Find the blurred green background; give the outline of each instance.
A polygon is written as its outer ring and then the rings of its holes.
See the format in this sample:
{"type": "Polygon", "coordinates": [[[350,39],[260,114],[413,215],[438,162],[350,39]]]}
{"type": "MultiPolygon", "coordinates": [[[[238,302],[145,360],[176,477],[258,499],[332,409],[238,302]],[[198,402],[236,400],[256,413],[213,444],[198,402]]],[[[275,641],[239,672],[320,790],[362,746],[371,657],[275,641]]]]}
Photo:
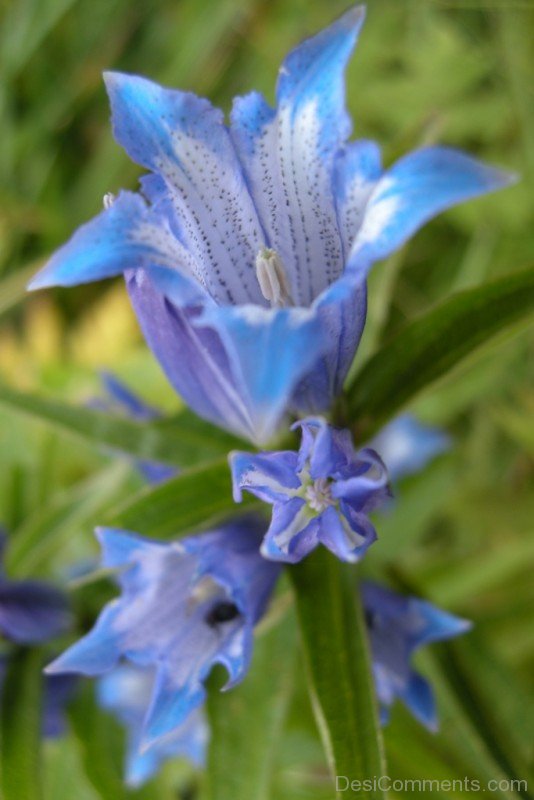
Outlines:
{"type": "MultiPolygon", "coordinates": [[[[345,2],[312,0],[54,0],[2,0],[0,30],[0,377],[11,385],[79,403],[99,392],[97,368],[111,368],[149,400],[170,411],[179,405],[143,343],[120,281],[26,297],[24,284],[52,250],[100,208],[104,193],[135,185],[139,171],[113,141],[101,72],[109,68],[141,73],[163,83],[204,94],[228,111],[232,96],[257,87],[272,100],[277,69],[285,53],[301,39],[323,27],[348,6],[345,2]]],[[[385,734],[392,775],[437,777],[502,775],[502,749],[478,742],[468,700],[475,698],[481,723],[525,756],[531,731],[526,686],[533,667],[534,439],[533,340],[523,333],[494,342],[412,406],[421,419],[444,426],[454,438],[454,450],[399,487],[396,507],[377,523],[381,537],[366,559],[365,570],[419,593],[477,624],[468,646],[438,650],[420,664],[431,675],[439,662],[447,662],[449,680],[437,684],[443,730],[433,738],[397,707],[385,734]]],[[[381,142],[386,163],[424,142],[452,144],[521,175],[518,186],[453,210],[428,225],[403,251],[376,267],[371,279],[369,320],[358,363],[403,324],[449,294],[532,264],[534,255],[534,5],[529,1],[370,0],[366,25],[348,73],[348,100],[356,135],[381,142]]],[[[105,510],[129,495],[140,482],[128,464],[10,411],[0,411],[0,519],[13,537],[7,563],[14,576],[41,575],[63,579],[72,564],[95,553],[91,531],[105,510]]],[[[275,800],[331,797],[326,768],[298,668],[287,725],[273,756],[275,800]]],[[[84,772],[84,736],[47,746],[46,798],[90,800],[103,796],[84,772]]],[[[143,797],[175,797],[175,784],[194,794],[187,771],[171,766],[143,797]]],[[[120,755],[108,767],[120,772],[120,755]]],[[[119,734],[105,723],[106,736],[119,734]]]]}

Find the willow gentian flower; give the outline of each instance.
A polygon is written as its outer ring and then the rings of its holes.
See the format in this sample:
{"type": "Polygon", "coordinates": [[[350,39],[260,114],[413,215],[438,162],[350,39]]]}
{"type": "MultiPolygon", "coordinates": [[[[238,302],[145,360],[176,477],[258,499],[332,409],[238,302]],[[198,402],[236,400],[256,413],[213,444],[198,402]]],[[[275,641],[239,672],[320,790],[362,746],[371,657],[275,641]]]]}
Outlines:
{"type": "Polygon", "coordinates": [[[451,445],[450,437],[442,430],[436,427],[422,424],[410,414],[403,414],[396,418],[388,424],[369,442],[369,446],[378,452],[387,467],[391,480],[395,481],[420,471],[432,460],[449,449],[451,445]]]}
{"type": "Polygon", "coordinates": [[[158,741],[148,750],[142,750],[143,727],[154,690],[156,671],[153,667],[140,667],[124,662],[100,678],[97,684],[97,697],[100,705],[111,712],[125,726],[127,734],[127,746],[125,768],[125,779],[128,786],[137,787],[144,783],[156,773],[166,759],[184,757],[198,767],[204,764],[209,732],[203,709],[194,709],[183,722],[174,729],[170,735],[158,741]]]}
{"type": "Polygon", "coordinates": [[[391,706],[396,698],[400,699],[420,722],[431,730],[436,730],[438,725],[434,696],[430,683],[411,667],[412,654],[426,643],[448,639],[470,630],[471,623],[445,612],[428,602],[412,597],[402,596],[382,586],[369,582],[362,585],[362,597],[370,640],[373,672],[377,694],[380,705],[382,723],[387,722],[391,706]]]}
{"type": "Polygon", "coordinates": [[[175,389],[200,416],[255,441],[265,442],[276,430],[286,412],[315,413],[326,410],[341,389],[362,333],[366,312],[366,273],[373,262],[390,254],[431,217],[451,205],[508,184],[510,177],[449,148],[428,147],[415,151],[384,171],[376,143],[364,140],[348,142],[352,127],[344,105],[344,71],[364,19],[364,8],[355,7],[330,26],[289,53],[280,70],[273,109],[257,91],[235,99],[228,127],[220,110],[190,93],[161,87],[138,76],[106,73],[115,137],[132,159],[151,172],[141,180],[142,195],[122,191],[116,199],[106,198],[106,210],[74,235],[32,282],[31,288],[84,283],[123,273],[144,335],[175,389]]]}
{"type": "Polygon", "coordinates": [[[103,551],[102,563],[105,568],[119,569],[117,578],[121,591],[120,597],[105,607],[92,630],[70,648],[47,668],[48,673],[76,672],[91,676],[101,675],[115,668],[124,660],[141,667],[155,669],[154,685],[141,736],[141,745],[145,750],[173,733],[205,699],[204,681],[214,664],[221,663],[229,674],[228,688],[242,679],[248,667],[252,649],[253,627],[263,613],[279,572],[277,566],[262,559],[258,549],[264,527],[256,518],[245,518],[212,531],[169,543],[159,543],[122,530],[101,528],[97,532],[103,551]]]}
{"type": "Polygon", "coordinates": [[[261,546],[261,552],[268,559],[297,563],[321,543],[344,561],[354,562],[360,559],[376,538],[375,529],[368,517],[369,512],[381,505],[390,495],[386,468],[377,453],[368,448],[358,451],[354,448],[349,431],[332,427],[322,418],[309,418],[294,424],[293,429],[301,428],[302,440],[299,451],[262,452],[258,454],[234,451],[230,456],[235,501],[241,502],[243,489],[273,505],[272,521],[261,546]]]}
{"type": "MultiPolygon", "coordinates": [[[[72,620],[67,596],[55,587],[43,581],[31,580],[9,580],[0,569],[0,634],[15,643],[25,645],[39,644],[66,632],[72,620]]],[[[1,558],[6,536],[0,532],[0,558],[1,558]]]]}

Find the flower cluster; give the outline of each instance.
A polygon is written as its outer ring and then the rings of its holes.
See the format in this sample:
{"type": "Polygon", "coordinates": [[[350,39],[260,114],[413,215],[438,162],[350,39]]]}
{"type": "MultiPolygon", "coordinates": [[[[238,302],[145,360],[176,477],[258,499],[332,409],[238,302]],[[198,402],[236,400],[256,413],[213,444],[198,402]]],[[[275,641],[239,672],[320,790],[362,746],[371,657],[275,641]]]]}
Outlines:
{"type": "MultiPolygon", "coordinates": [[[[452,205],[509,184],[510,176],[447,147],[423,147],[384,169],[377,144],[366,140],[349,141],[352,126],[344,105],[344,71],[359,34],[365,12],[359,6],[288,54],[279,72],[274,109],[256,92],[235,99],[228,125],[221,111],[191,93],[163,88],[139,76],[106,73],[115,137],[132,159],[147,170],[140,191],[106,195],[103,212],[76,232],[34,279],[30,288],[77,285],[122,274],[146,341],[174,388],[199,416],[261,446],[287,430],[291,415],[302,436],[299,450],[235,452],[229,456],[236,502],[245,490],[273,506],[270,526],[250,516],[175,542],[160,543],[123,530],[99,529],[104,567],[115,570],[121,596],[105,607],[92,630],[49,666],[49,673],[75,672],[99,677],[99,700],[128,726],[127,778],[134,785],[145,780],[164,758],[182,753],[201,764],[208,735],[202,711],[206,678],[215,662],[226,666],[230,687],[243,678],[250,660],[254,627],[264,612],[283,562],[296,563],[321,544],[347,563],[360,560],[377,537],[370,515],[391,497],[390,480],[414,471],[450,445],[446,436],[404,417],[392,422],[367,448],[355,449],[350,431],[332,426],[325,417],[340,394],[363,331],[366,317],[366,277],[372,265],[398,248],[427,220],[452,205]]],[[[420,600],[401,598],[375,585],[366,585],[364,595],[377,692],[385,716],[394,698],[399,696],[423,723],[436,727],[429,685],[409,667],[411,654],[421,644],[461,633],[468,625],[420,600]]],[[[104,381],[111,403],[142,422],[158,415],[109,375],[104,381]]],[[[153,464],[142,464],[147,480],[166,480],[173,471],[153,464]]]]}

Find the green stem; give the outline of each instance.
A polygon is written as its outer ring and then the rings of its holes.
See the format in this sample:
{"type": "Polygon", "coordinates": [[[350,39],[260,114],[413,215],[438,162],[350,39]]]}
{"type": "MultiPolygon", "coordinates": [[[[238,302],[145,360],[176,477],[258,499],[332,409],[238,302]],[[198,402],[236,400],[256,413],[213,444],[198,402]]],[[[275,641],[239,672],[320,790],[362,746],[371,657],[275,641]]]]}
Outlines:
{"type": "Polygon", "coordinates": [[[387,774],[376,700],[365,622],[354,569],[341,563],[322,547],[300,564],[290,569],[297,602],[297,607],[313,707],[339,798],[365,800],[383,800],[385,795],[378,785],[379,779],[387,774]]]}

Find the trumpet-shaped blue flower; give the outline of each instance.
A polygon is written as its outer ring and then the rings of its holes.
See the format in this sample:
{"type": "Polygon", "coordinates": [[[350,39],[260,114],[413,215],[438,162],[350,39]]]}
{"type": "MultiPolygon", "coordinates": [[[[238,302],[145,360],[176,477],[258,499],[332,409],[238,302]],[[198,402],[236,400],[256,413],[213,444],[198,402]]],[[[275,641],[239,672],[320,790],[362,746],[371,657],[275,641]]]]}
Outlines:
{"type": "Polygon", "coordinates": [[[377,451],[387,466],[391,480],[395,481],[419,471],[430,461],[450,448],[451,443],[450,438],[446,433],[438,428],[421,424],[412,415],[404,414],[395,419],[383,428],[368,445],[377,451]]]}
{"type": "Polygon", "coordinates": [[[510,177],[449,148],[428,147],[415,151],[384,171],[377,145],[367,140],[348,142],[352,126],[344,106],[344,71],[363,22],[364,10],[358,6],[289,54],[280,68],[274,109],[256,92],[235,99],[228,127],[220,110],[190,93],[166,89],[140,77],[112,72],[105,76],[111,102],[114,134],[131,158],[151,172],[142,179],[142,195],[123,192],[114,200],[107,198],[105,211],[78,231],[34,280],[30,288],[83,283],[123,273],[144,335],[175,389],[200,416],[258,442],[269,440],[286,412],[315,413],[327,409],[340,391],[362,333],[366,312],[366,275],[372,263],[390,254],[432,216],[456,203],[508,184],[510,177]]]}
{"type": "Polygon", "coordinates": [[[362,597],[370,640],[373,671],[378,699],[380,704],[382,723],[387,722],[390,708],[396,698],[401,699],[417,719],[431,730],[437,730],[438,723],[433,693],[430,684],[411,667],[412,654],[420,647],[430,642],[448,639],[470,630],[471,623],[443,611],[431,604],[413,597],[405,597],[377,584],[369,582],[362,585],[362,597]]]}
{"type": "Polygon", "coordinates": [[[264,528],[255,518],[247,518],[200,535],[169,543],[161,543],[142,538],[130,532],[113,529],[98,529],[97,534],[103,550],[102,566],[120,570],[117,577],[121,590],[120,597],[105,607],[92,630],[48,667],[48,673],[77,672],[91,676],[101,675],[115,668],[124,659],[140,667],[155,669],[154,685],[141,736],[141,746],[146,750],[170,736],[205,699],[203,682],[214,664],[221,663],[229,674],[228,688],[243,678],[250,660],[254,625],[263,613],[279,571],[278,567],[261,558],[258,548],[264,528]]]}
{"type": "Polygon", "coordinates": [[[139,667],[124,662],[99,679],[97,686],[97,694],[100,705],[113,713],[125,727],[127,732],[127,747],[125,769],[125,778],[128,785],[134,787],[140,786],[157,772],[162,762],[170,758],[184,757],[200,768],[204,763],[209,731],[203,711],[195,708],[185,720],[172,731],[169,736],[157,742],[148,751],[143,751],[142,742],[144,721],[153,695],[156,676],[156,670],[152,667],[139,667]]]}
{"type": "Polygon", "coordinates": [[[377,453],[368,448],[358,451],[354,448],[349,431],[331,427],[323,418],[309,418],[292,426],[302,430],[302,441],[299,451],[264,452],[258,454],[235,452],[230,455],[235,501],[241,502],[243,489],[273,505],[272,521],[263,541],[261,551],[265,558],[293,563],[298,562],[321,543],[343,560],[353,562],[359,560],[376,538],[376,532],[367,515],[389,497],[387,470],[377,453]]]}

